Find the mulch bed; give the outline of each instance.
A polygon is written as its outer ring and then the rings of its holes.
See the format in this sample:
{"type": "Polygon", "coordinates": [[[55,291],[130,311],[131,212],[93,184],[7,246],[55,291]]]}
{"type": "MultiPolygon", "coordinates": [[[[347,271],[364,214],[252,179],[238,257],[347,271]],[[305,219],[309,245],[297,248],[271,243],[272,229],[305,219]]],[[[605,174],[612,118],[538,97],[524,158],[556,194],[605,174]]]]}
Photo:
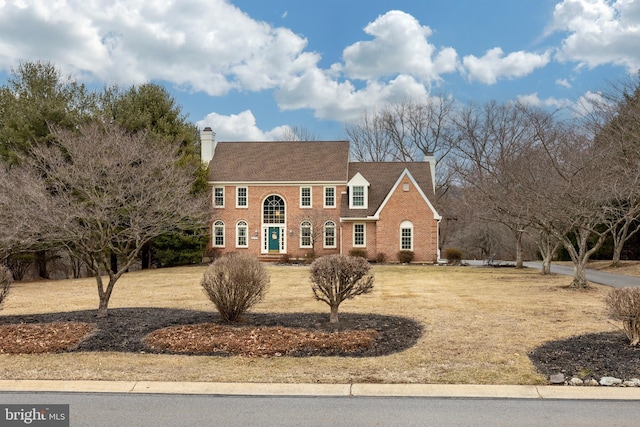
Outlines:
{"type": "Polygon", "coordinates": [[[605,332],[576,336],[561,340],[548,342],[531,352],[529,357],[540,373],[548,376],[560,373],[564,374],[566,378],[577,377],[584,379],[599,379],[606,376],[627,380],[634,378],[640,378],[640,347],[631,347],[625,334],[621,332],[605,332]]]}
{"type": "Polygon", "coordinates": [[[0,353],[34,353],[35,348],[41,352],[84,351],[106,351],[186,354],[191,355],[241,355],[250,357],[289,356],[299,357],[318,356],[342,356],[359,357],[380,356],[402,351],[413,346],[422,334],[422,327],[414,321],[406,318],[368,314],[341,313],[339,324],[328,324],[328,314],[290,313],[247,313],[240,324],[226,325],[220,323],[218,313],[162,308],[125,308],[110,309],[107,318],[97,318],[95,310],[13,316],[0,316],[0,326],[20,337],[18,341],[0,342],[0,353]],[[44,336],[62,336],[57,329],[75,331],[75,342],[65,335],[64,342],[43,346],[44,336]],[[32,325],[31,333],[20,335],[25,325],[32,325]],[[37,334],[32,331],[34,327],[48,332],[37,334]],[[79,325],[89,325],[83,329],[79,325]]]}

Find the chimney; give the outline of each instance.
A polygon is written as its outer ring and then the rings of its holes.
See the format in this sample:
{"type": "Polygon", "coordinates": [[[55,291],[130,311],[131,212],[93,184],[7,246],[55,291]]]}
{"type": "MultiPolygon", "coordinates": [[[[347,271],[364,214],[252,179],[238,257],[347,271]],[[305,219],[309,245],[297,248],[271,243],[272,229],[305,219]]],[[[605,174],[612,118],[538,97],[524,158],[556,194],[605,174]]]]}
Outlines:
{"type": "Polygon", "coordinates": [[[435,193],[436,185],[436,175],[435,177],[436,169],[436,161],[435,157],[433,153],[426,153],[424,157],[423,161],[427,162],[430,164],[431,176],[433,188],[434,193],[435,193]]]}
{"type": "Polygon", "coordinates": [[[215,134],[210,127],[205,127],[200,135],[201,141],[201,159],[202,163],[209,164],[213,157],[215,152],[215,134]]]}

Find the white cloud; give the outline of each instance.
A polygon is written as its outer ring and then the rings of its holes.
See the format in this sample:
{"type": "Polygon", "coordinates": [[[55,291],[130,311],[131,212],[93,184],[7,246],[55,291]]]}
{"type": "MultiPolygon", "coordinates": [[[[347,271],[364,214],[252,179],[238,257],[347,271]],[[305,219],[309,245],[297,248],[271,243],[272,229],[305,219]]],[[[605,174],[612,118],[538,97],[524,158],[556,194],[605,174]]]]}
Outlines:
{"type": "Polygon", "coordinates": [[[636,71],[640,66],[640,51],[638,47],[640,43],[640,2],[632,0],[564,0],[555,6],[552,24],[549,31],[568,32],[557,54],[557,59],[561,61],[575,61],[591,68],[608,63],[624,66],[630,71],[636,71]]]}
{"type": "Polygon", "coordinates": [[[572,106],[572,102],[567,99],[558,99],[551,97],[544,99],[539,98],[538,93],[532,93],[530,94],[517,96],[517,101],[523,104],[539,107],[558,109],[567,108],[572,106]]]}
{"type": "Polygon", "coordinates": [[[15,66],[19,61],[40,58],[50,60],[66,71],[91,76],[98,81],[116,81],[122,84],[130,84],[153,80],[167,81],[188,90],[201,91],[211,95],[222,95],[233,89],[260,90],[276,87],[291,75],[314,65],[319,58],[315,53],[303,52],[308,41],[285,28],[275,28],[265,23],[256,21],[225,0],[192,0],[189,4],[159,0],[150,0],[143,2],[114,2],[110,0],[61,0],[55,1],[25,0],[21,3],[0,2],[0,69],[15,66]]]}
{"type": "Polygon", "coordinates": [[[522,51],[513,52],[505,56],[501,48],[497,47],[487,51],[484,56],[479,58],[473,55],[465,56],[463,62],[466,74],[471,81],[478,81],[490,85],[495,84],[500,78],[514,78],[526,76],[535,70],[548,64],[550,60],[550,53],[546,52],[542,54],[530,53],[522,51]]]}
{"type": "Polygon", "coordinates": [[[216,141],[263,141],[274,140],[286,130],[289,126],[280,126],[268,131],[263,131],[257,127],[255,117],[251,110],[246,110],[238,114],[224,115],[214,113],[210,113],[202,120],[195,124],[200,128],[211,127],[216,133],[216,141]]]}
{"type": "Polygon", "coordinates": [[[563,87],[567,88],[571,88],[572,86],[570,82],[566,79],[560,78],[558,79],[556,79],[556,84],[563,87]]]}
{"type": "Polygon", "coordinates": [[[422,26],[413,16],[401,11],[394,10],[386,13],[367,25],[364,29],[365,33],[373,36],[373,40],[356,42],[344,49],[343,54],[344,63],[343,70],[347,77],[368,80],[374,80],[385,77],[393,77],[399,74],[409,74],[421,81],[427,83],[440,80],[440,74],[454,72],[457,66],[457,52],[451,48],[438,49],[428,42],[427,38],[432,34],[432,30],[427,26],[422,26]]]}

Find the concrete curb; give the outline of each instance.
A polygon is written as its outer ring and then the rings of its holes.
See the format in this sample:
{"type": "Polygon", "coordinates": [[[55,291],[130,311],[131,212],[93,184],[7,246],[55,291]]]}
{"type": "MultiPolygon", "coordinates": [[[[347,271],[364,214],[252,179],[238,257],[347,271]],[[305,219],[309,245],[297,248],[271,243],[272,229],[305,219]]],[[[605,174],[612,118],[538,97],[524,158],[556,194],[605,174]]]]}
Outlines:
{"type": "Polygon", "coordinates": [[[413,384],[300,384],[278,383],[231,383],[185,382],[129,381],[75,381],[41,380],[0,380],[0,392],[32,392],[130,393],[153,394],[232,395],[277,396],[329,396],[362,397],[424,397],[469,398],[538,399],[583,399],[606,400],[640,400],[640,387],[608,387],[511,385],[413,384]]]}

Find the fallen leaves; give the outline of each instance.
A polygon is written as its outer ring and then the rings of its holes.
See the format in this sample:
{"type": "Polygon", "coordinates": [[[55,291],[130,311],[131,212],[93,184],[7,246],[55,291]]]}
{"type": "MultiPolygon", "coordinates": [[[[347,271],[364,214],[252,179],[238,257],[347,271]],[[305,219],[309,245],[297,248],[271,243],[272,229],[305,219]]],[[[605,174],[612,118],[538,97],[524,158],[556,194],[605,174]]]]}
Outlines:
{"type": "Polygon", "coordinates": [[[51,322],[53,323],[31,324],[13,324],[0,326],[0,354],[31,354],[56,353],[66,351],[74,347],[95,330],[95,326],[87,323],[77,322],[51,322]]]}
{"type": "Polygon", "coordinates": [[[340,354],[360,351],[373,345],[380,334],[373,329],[328,332],[277,326],[245,326],[241,327],[237,326],[207,323],[194,325],[184,325],[165,328],[153,332],[144,339],[145,344],[155,351],[165,351],[173,353],[206,354],[221,354],[240,355],[248,357],[275,357],[287,355],[302,355],[313,354],[320,350],[333,350],[340,354]]]}

